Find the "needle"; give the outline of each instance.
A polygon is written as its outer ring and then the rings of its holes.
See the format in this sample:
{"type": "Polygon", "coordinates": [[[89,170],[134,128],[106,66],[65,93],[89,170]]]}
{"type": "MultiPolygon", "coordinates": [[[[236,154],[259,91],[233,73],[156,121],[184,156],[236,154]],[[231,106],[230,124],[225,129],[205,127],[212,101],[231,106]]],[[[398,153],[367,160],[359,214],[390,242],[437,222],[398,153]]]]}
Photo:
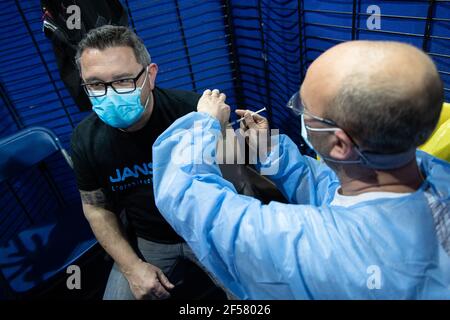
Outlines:
{"type": "MultiPolygon", "coordinates": [[[[264,111],[266,111],[266,107],[263,108],[255,112],[252,112],[251,116],[252,114],[252,116],[256,114],[258,114],[264,111]]],[[[231,125],[235,125],[233,124],[239,123],[245,119],[245,117],[243,117],[239,119],[229,124],[231,125]]]]}

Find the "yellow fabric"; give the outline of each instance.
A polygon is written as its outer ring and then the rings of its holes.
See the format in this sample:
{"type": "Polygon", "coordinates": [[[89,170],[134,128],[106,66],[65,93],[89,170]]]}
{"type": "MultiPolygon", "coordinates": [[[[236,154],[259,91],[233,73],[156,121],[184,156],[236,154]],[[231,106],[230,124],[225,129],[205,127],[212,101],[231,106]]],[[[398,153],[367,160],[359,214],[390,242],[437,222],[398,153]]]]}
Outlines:
{"type": "Polygon", "coordinates": [[[425,144],[418,148],[437,157],[446,161],[450,162],[450,103],[444,103],[440,118],[435,130],[431,136],[425,144]]]}

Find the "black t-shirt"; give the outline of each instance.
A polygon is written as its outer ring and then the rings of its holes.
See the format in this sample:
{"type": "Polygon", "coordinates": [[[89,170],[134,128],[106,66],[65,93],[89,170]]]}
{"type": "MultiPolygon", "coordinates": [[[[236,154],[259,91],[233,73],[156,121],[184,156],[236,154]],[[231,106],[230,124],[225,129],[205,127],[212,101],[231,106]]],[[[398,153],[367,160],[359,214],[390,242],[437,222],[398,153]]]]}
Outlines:
{"type": "Polygon", "coordinates": [[[177,243],[183,241],[163,218],[155,205],[152,182],[152,146],[157,137],[177,119],[188,113],[195,111],[200,95],[192,92],[156,88],[153,92],[154,98],[154,110],[146,126],[139,131],[127,133],[107,125],[94,113],[90,115],[79,124],[73,132],[71,144],[72,148],[72,155],[77,182],[79,190],[90,191],[103,188],[116,213],[120,212],[125,209],[128,220],[137,236],[152,241],[164,243],[177,243]]]}

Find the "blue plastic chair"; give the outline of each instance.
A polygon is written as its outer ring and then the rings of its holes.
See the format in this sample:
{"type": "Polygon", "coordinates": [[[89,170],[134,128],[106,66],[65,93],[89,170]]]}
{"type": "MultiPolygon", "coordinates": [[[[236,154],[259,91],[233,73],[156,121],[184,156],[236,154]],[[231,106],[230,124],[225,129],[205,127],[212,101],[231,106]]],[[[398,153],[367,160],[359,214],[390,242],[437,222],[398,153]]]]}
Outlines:
{"type": "MultiPolygon", "coordinates": [[[[97,243],[88,223],[84,217],[79,204],[72,206],[54,206],[58,212],[46,216],[54,217],[42,222],[24,228],[10,238],[6,243],[0,244],[0,286],[3,281],[11,294],[15,296],[32,292],[38,288],[44,287],[59,275],[63,274],[68,266],[72,264],[97,243]]],[[[41,127],[31,127],[18,132],[10,136],[0,139],[0,183],[6,183],[12,179],[19,177],[49,157],[58,153],[62,154],[68,165],[72,167],[72,162],[67,152],[63,149],[57,136],[48,129],[41,127]]]]}

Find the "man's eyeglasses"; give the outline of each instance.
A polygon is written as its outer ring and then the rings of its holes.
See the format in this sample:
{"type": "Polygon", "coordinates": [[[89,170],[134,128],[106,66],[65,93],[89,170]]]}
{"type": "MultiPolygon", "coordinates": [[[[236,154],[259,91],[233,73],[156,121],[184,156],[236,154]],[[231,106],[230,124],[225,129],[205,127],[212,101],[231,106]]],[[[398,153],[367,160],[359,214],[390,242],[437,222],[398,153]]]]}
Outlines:
{"type": "Polygon", "coordinates": [[[300,115],[305,114],[314,119],[318,121],[326,124],[332,126],[337,127],[337,125],[334,121],[311,114],[304,106],[302,102],[298,90],[290,99],[287,104],[286,106],[292,110],[297,116],[302,116],[300,115]]]}
{"type": "Polygon", "coordinates": [[[324,118],[311,114],[304,106],[302,102],[298,90],[290,99],[285,106],[292,110],[294,114],[300,117],[301,115],[305,114],[309,117],[315,120],[326,124],[332,127],[322,128],[317,128],[311,127],[305,124],[305,128],[311,131],[318,132],[331,132],[341,130],[346,133],[346,134],[355,146],[361,157],[364,157],[360,152],[358,145],[347,132],[340,127],[332,120],[324,118]]]}
{"type": "Polygon", "coordinates": [[[89,97],[98,97],[106,95],[108,86],[110,86],[115,92],[119,94],[123,94],[130,93],[136,90],[137,86],[137,82],[138,80],[147,68],[143,66],[143,68],[135,78],[129,78],[116,80],[109,82],[100,82],[86,83],[80,84],[84,89],[89,97]]]}

